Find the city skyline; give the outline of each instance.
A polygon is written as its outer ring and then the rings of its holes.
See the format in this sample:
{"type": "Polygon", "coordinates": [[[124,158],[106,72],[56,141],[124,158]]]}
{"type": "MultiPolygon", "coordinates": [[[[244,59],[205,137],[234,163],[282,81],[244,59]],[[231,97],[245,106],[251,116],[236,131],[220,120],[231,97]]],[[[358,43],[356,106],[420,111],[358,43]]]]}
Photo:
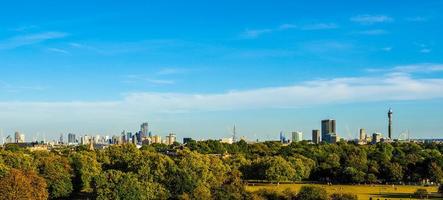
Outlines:
{"type": "Polygon", "coordinates": [[[238,136],[264,140],[278,139],[279,132],[283,130],[288,138],[293,131],[302,131],[306,139],[313,129],[321,129],[319,121],[330,118],[337,120],[336,132],[342,138],[359,138],[359,128],[364,128],[369,135],[376,131],[388,135],[387,111],[391,106],[394,111],[392,137],[396,138],[403,132],[409,131],[411,138],[438,138],[442,136],[443,100],[442,13],[443,1],[432,0],[424,2],[404,1],[402,5],[394,2],[370,1],[337,3],[318,1],[284,1],[277,3],[259,1],[252,4],[246,2],[230,1],[219,3],[201,1],[171,2],[135,1],[131,4],[111,2],[62,2],[45,1],[21,3],[11,2],[0,8],[0,68],[0,130],[5,137],[19,131],[28,139],[44,135],[57,141],[61,133],[92,134],[119,134],[122,130],[135,131],[144,122],[149,122],[149,131],[163,135],[173,132],[183,137],[198,138],[225,138],[231,136],[233,124],[237,125],[238,136]]]}

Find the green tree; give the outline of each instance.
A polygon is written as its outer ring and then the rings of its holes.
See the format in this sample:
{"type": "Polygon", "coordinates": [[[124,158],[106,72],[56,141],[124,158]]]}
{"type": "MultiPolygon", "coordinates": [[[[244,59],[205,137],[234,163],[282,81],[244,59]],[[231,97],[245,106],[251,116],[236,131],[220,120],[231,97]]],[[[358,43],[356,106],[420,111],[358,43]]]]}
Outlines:
{"type": "Polygon", "coordinates": [[[99,175],[101,171],[101,164],[97,161],[95,152],[89,151],[80,151],[70,155],[69,157],[70,163],[72,167],[74,172],[73,183],[74,189],[75,191],[92,192],[92,184],[93,178],[99,175]]]}
{"type": "Polygon", "coordinates": [[[67,158],[52,154],[48,153],[40,153],[36,155],[36,159],[38,172],[46,181],[48,186],[49,193],[49,197],[54,199],[55,198],[68,197],[71,193],[73,191],[73,187],[71,179],[72,175],[72,170],[70,166],[67,158]]]}
{"type": "Polygon", "coordinates": [[[297,196],[297,199],[304,200],[328,200],[328,196],[326,191],[324,188],[313,186],[302,186],[297,196]]]}
{"type": "Polygon", "coordinates": [[[104,172],[94,179],[95,181],[95,186],[94,190],[96,194],[97,200],[122,200],[126,199],[137,200],[143,200],[147,199],[152,200],[161,200],[168,199],[169,195],[165,188],[164,188],[158,183],[139,181],[137,175],[131,172],[127,172],[127,173],[116,170],[109,170],[104,172]]]}

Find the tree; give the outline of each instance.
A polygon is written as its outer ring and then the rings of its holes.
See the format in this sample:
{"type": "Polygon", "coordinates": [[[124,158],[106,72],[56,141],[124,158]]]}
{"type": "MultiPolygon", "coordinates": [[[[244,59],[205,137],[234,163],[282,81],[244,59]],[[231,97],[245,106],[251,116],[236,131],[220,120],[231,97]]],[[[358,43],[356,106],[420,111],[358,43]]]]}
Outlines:
{"type": "Polygon", "coordinates": [[[297,196],[297,199],[304,200],[328,200],[328,196],[326,191],[324,188],[313,186],[302,186],[297,196]]]}
{"type": "Polygon", "coordinates": [[[46,188],[46,184],[45,180],[33,172],[24,172],[20,170],[16,169],[10,169],[7,175],[0,179],[0,187],[2,191],[0,193],[0,199],[11,200],[44,200],[48,198],[48,193],[46,188]]]}
{"type": "Polygon", "coordinates": [[[129,172],[125,173],[117,170],[109,170],[102,173],[94,179],[95,185],[94,191],[95,191],[98,200],[124,199],[141,200],[147,199],[154,200],[163,200],[168,199],[169,195],[165,188],[160,185],[161,184],[145,181],[139,181],[136,174],[129,172]]]}
{"type": "Polygon", "coordinates": [[[71,193],[73,191],[73,187],[71,179],[72,175],[72,171],[71,167],[67,158],[56,155],[46,153],[45,155],[36,154],[36,158],[38,173],[43,177],[44,177],[47,183],[49,192],[49,197],[53,199],[58,198],[64,197],[68,197],[71,193]]]}
{"type": "Polygon", "coordinates": [[[92,185],[91,185],[93,178],[99,175],[101,171],[101,165],[97,161],[95,152],[85,151],[80,151],[82,152],[77,152],[69,156],[70,163],[74,171],[73,184],[75,191],[92,192],[92,185]]]}
{"type": "Polygon", "coordinates": [[[347,193],[343,194],[339,193],[334,193],[336,194],[331,195],[331,200],[358,200],[358,199],[357,195],[347,193]]]}

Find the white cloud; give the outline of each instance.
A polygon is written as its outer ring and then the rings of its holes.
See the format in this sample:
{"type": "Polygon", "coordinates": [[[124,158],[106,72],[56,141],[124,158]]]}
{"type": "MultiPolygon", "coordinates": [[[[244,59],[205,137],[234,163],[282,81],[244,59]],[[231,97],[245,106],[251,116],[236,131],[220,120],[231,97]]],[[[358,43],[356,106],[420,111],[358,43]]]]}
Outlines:
{"type": "Polygon", "coordinates": [[[50,51],[62,54],[70,55],[71,53],[68,51],[62,49],[56,48],[49,48],[46,50],[50,51]]]}
{"type": "Polygon", "coordinates": [[[402,65],[391,68],[370,68],[365,71],[372,72],[383,72],[399,74],[400,73],[406,74],[419,73],[428,73],[439,72],[443,72],[443,64],[427,63],[423,63],[419,64],[407,65],[402,65]]]}
{"type": "Polygon", "coordinates": [[[443,79],[435,78],[414,78],[409,74],[421,71],[426,71],[430,72],[443,71],[443,65],[437,64],[414,65],[400,66],[391,69],[379,70],[372,70],[372,72],[383,72],[385,75],[377,76],[349,77],[313,80],[293,85],[252,89],[239,91],[230,91],[222,93],[196,94],[176,93],[140,92],[126,94],[122,100],[106,102],[0,102],[0,116],[7,116],[12,113],[24,115],[31,113],[39,113],[39,115],[61,115],[58,117],[67,117],[65,113],[77,113],[81,116],[93,113],[98,118],[110,115],[136,115],[140,113],[212,111],[272,108],[295,108],[313,105],[336,104],[359,102],[402,100],[414,100],[443,98],[443,79]]]}
{"type": "Polygon", "coordinates": [[[358,34],[365,35],[381,35],[388,34],[389,32],[385,30],[381,29],[374,29],[370,30],[366,30],[357,32],[358,34]]]}
{"type": "Polygon", "coordinates": [[[306,25],[301,28],[303,30],[321,30],[334,29],[339,28],[337,27],[339,26],[334,23],[319,23],[317,24],[312,24],[306,25]]]}
{"type": "Polygon", "coordinates": [[[274,31],[275,30],[269,29],[258,29],[252,30],[248,29],[242,34],[243,38],[252,39],[256,38],[263,34],[268,33],[270,33],[274,31]]]}
{"type": "Polygon", "coordinates": [[[424,22],[428,21],[428,18],[420,16],[416,16],[418,17],[412,17],[406,18],[406,21],[415,22],[424,22]]]}
{"type": "Polygon", "coordinates": [[[61,38],[65,37],[69,34],[61,32],[60,32],[45,32],[41,33],[24,35],[17,36],[0,41],[0,50],[17,48],[18,47],[35,44],[49,40],[61,38]]]}
{"type": "Polygon", "coordinates": [[[156,72],[157,75],[169,75],[178,74],[182,74],[188,71],[187,69],[181,68],[163,68],[156,72]]]}
{"type": "Polygon", "coordinates": [[[291,24],[283,24],[279,26],[280,31],[281,30],[285,30],[295,28],[297,28],[297,25],[291,24]]]}
{"type": "Polygon", "coordinates": [[[253,39],[257,38],[262,35],[271,33],[279,31],[284,31],[290,29],[296,29],[305,31],[316,30],[321,30],[334,29],[338,28],[338,25],[334,23],[317,23],[315,24],[309,24],[301,26],[298,26],[294,24],[283,24],[275,28],[259,29],[246,29],[241,35],[242,38],[249,39],[253,39]]]}
{"type": "Polygon", "coordinates": [[[385,23],[394,21],[394,19],[389,16],[385,15],[359,15],[357,16],[351,17],[350,20],[357,23],[368,25],[378,23],[385,23]]]}

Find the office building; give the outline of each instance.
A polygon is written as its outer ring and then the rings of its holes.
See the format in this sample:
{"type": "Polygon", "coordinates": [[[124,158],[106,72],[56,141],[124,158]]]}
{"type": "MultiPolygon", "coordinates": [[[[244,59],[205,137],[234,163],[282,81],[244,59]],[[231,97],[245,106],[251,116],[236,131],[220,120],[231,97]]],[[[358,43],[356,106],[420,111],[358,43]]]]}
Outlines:
{"type": "Polygon", "coordinates": [[[366,130],[363,128],[362,127],[359,131],[359,140],[362,141],[366,140],[367,134],[366,135],[366,130]]]}
{"type": "Polygon", "coordinates": [[[168,145],[172,145],[176,140],[176,135],[172,133],[171,133],[167,136],[166,137],[166,144],[168,145]]]}
{"type": "Polygon", "coordinates": [[[73,144],[77,143],[76,136],[75,134],[71,133],[69,133],[68,136],[68,144],[73,144]]]}
{"type": "Polygon", "coordinates": [[[152,144],[161,143],[162,143],[161,136],[155,135],[151,137],[151,140],[152,144]]]}
{"type": "Polygon", "coordinates": [[[381,141],[382,137],[382,134],[380,133],[373,133],[372,140],[372,144],[375,144],[381,141]]]}
{"type": "Polygon", "coordinates": [[[320,137],[320,130],[313,130],[312,133],[312,142],[316,144],[320,143],[321,142],[320,137]]]}
{"type": "Polygon", "coordinates": [[[328,143],[335,143],[333,139],[335,139],[337,138],[336,133],[336,121],[331,119],[326,119],[328,120],[322,120],[321,123],[321,140],[328,143]]]}
{"type": "Polygon", "coordinates": [[[299,131],[294,131],[296,132],[292,132],[292,142],[299,142],[303,140],[303,133],[299,131]]]}
{"type": "Polygon", "coordinates": [[[140,128],[141,134],[141,138],[150,137],[151,137],[149,130],[149,126],[147,122],[143,123],[142,123],[140,128]]]}
{"type": "Polygon", "coordinates": [[[16,131],[14,135],[15,137],[13,138],[15,138],[14,142],[17,143],[24,143],[25,141],[25,135],[20,133],[21,132],[16,131]]]}

